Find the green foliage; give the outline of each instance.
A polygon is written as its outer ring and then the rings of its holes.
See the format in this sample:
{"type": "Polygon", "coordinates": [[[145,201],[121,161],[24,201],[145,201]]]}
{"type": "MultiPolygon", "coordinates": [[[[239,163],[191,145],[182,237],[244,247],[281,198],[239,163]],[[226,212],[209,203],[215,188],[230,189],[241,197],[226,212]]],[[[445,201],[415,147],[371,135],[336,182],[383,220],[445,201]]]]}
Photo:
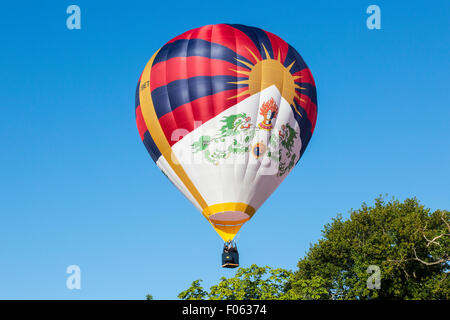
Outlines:
{"type": "Polygon", "coordinates": [[[432,213],[426,209],[415,199],[406,199],[403,203],[393,200],[386,203],[380,196],[372,208],[363,203],[361,208],[351,212],[350,219],[344,221],[340,215],[324,227],[322,240],[312,246],[305,257],[299,261],[292,283],[293,292],[298,296],[325,299],[450,299],[449,257],[450,247],[449,212],[438,210],[432,213]],[[381,271],[381,286],[379,290],[367,289],[368,265],[377,265],[381,271]],[[316,295],[308,293],[308,281],[315,280],[321,284],[316,295]]]}
{"type": "Polygon", "coordinates": [[[283,299],[288,281],[292,275],[292,272],[282,269],[273,269],[269,267],[259,267],[255,264],[248,268],[239,268],[234,277],[228,279],[224,277],[221,278],[220,283],[211,287],[209,292],[203,290],[200,284],[201,280],[197,280],[192,283],[191,287],[179,294],[178,297],[184,300],[201,300],[205,299],[218,300],[262,300],[283,299]]]}
{"type": "Polygon", "coordinates": [[[188,289],[182,292],[177,297],[183,300],[203,300],[208,296],[207,292],[203,290],[203,288],[200,284],[201,280],[195,280],[188,289]]]}
{"type": "Polygon", "coordinates": [[[239,268],[235,276],[229,279],[222,277],[218,285],[211,286],[209,293],[200,286],[200,280],[194,281],[189,289],[180,293],[179,299],[219,299],[223,300],[280,299],[438,299],[450,299],[449,257],[450,249],[450,212],[441,210],[431,211],[420,204],[415,198],[406,200],[402,203],[396,200],[385,202],[381,197],[375,200],[374,206],[362,205],[360,209],[350,211],[350,219],[344,220],[340,214],[324,227],[321,239],[310,248],[305,257],[298,262],[298,270],[293,273],[291,271],[253,265],[249,268],[239,268]],[[377,289],[369,289],[367,283],[369,276],[367,270],[370,265],[379,266],[381,273],[381,287],[377,289]]]}
{"type": "Polygon", "coordinates": [[[273,269],[267,266],[263,267],[259,267],[254,264],[249,268],[239,268],[234,277],[229,279],[222,277],[220,283],[210,288],[209,298],[213,300],[267,300],[278,299],[282,297],[285,286],[286,287],[287,281],[291,276],[292,272],[282,269],[273,269]]]}
{"type": "Polygon", "coordinates": [[[326,280],[319,276],[314,276],[310,279],[297,279],[293,277],[290,280],[288,287],[284,296],[284,299],[295,300],[310,300],[327,299],[328,293],[325,286],[326,284],[326,280]]]}
{"type": "Polygon", "coordinates": [[[151,294],[147,294],[146,296],[146,300],[153,300],[153,296],[151,294]]]}

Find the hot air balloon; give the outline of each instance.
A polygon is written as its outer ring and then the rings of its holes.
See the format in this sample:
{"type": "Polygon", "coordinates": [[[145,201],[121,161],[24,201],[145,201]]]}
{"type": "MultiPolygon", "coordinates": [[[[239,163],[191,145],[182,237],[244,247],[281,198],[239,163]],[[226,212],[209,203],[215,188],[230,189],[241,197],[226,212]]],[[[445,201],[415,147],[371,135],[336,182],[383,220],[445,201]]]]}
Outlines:
{"type": "Polygon", "coordinates": [[[235,267],[239,265],[237,249],[233,240],[241,227],[253,217],[256,212],[298,163],[310,140],[315,127],[317,115],[317,102],[315,85],[311,72],[297,51],[276,35],[258,28],[234,24],[218,24],[205,26],[188,31],[172,39],[153,54],[142,73],[137,86],[135,100],[135,117],[140,137],[154,162],[169,179],[202,214],[225,242],[222,260],[222,267],[235,267]]]}

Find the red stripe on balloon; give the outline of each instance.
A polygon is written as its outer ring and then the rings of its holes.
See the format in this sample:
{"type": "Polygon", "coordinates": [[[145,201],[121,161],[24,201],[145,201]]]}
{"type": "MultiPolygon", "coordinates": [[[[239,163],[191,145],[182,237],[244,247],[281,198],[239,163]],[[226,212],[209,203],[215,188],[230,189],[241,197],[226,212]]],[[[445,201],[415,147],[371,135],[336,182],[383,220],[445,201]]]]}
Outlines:
{"type": "Polygon", "coordinates": [[[313,133],[316,124],[317,116],[317,107],[315,103],[310,100],[310,99],[307,95],[301,94],[300,95],[301,100],[300,100],[296,97],[294,98],[299,105],[304,109],[307,115],[308,119],[311,123],[311,133],[313,133]]]}
{"type": "Polygon", "coordinates": [[[144,140],[144,135],[147,130],[147,128],[143,117],[142,112],[140,105],[136,108],[136,122],[139,134],[141,138],[141,140],[144,140]]]}
{"type": "Polygon", "coordinates": [[[238,76],[242,77],[242,74],[237,74],[235,70],[249,71],[247,69],[239,67],[227,61],[221,60],[210,59],[206,57],[194,56],[189,57],[177,57],[164,61],[160,62],[153,66],[151,70],[152,90],[162,86],[164,86],[173,81],[183,79],[199,76],[214,76],[223,75],[238,76]]]}
{"type": "Polygon", "coordinates": [[[293,74],[293,76],[301,76],[301,78],[294,80],[297,82],[309,83],[315,86],[315,82],[313,77],[311,73],[309,68],[305,68],[305,69],[299,71],[293,74]]]}
{"type": "Polygon", "coordinates": [[[286,42],[279,37],[267,31],[265,31],[271,43],[273,51],[274,57],[277,61],[279,59],[278,56],[278,52],[280,52],[281,58],[281,63],[284,64],[285,59],[288,52],[289,46],[286,42]]]}
{"type": "Polygon", "coordinates": [[[159,121],[166,137],[171,146],[181,139],[185,135],[192,131],[207,121],[213,118],[222,112],[248,97],[248,95],[236,98],[229,99],[247,89],[249,88],[239,88],[241,89],[223,91],[216,94],[200,98],[186,104],[178,107],[173,111],[161,117],[159,121]]]}
{"type": "Polygon", "coordinates": [[[223,24],[218,24],[220,25],[215,25],[212,31],[212,35],[210,41],[224,46],[232,50],[238,54],[244,57],[255,64],[257,61],[249,51],[249,50],[253,52],[257,57],[258,61],[262,59],[259,49],[255,45],[253,41],[242,31],[229,25],[223,24]]]}
{"type": "Polygon", "coordinates": [[[250,50],[256,55],[259,60],[262,60],[259,50],[248,36],[243,32],[231,26],[224,24],[220,24],[216,25],[209,25],[188,31],[172,39],[168,43],[183,39],[200,39],[224,46],[249,60],[254,64],[257,62],[253,56],[249,51],[250,50]]]}

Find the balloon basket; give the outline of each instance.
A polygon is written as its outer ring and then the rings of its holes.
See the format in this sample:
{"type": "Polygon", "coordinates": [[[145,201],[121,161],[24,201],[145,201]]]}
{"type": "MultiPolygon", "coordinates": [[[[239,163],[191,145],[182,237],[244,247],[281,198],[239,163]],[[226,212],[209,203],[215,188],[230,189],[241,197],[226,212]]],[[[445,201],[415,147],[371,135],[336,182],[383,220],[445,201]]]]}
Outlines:
{"type": "Polygon", "coordinates": [[[225,252],[225,250],[222,254],[222,267],[225,268],[235,268],[239,266],[239,254],[236,249],[236,251],[225,252]]]}

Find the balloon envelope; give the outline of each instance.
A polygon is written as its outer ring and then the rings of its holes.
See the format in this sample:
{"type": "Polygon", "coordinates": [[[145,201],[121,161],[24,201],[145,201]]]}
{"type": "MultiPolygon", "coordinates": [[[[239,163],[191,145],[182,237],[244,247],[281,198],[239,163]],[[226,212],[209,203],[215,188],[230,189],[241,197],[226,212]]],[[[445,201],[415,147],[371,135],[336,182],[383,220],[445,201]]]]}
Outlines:
{"type": "Polygon", "coordinates": [[[258,28],[241,25],[218,24],[205,26],[188,31],[172,39],[157,51],[147,64],[139,80],[136,91],[135,115],[139,134],[152,159],[169,179],[204,216],[225,241],[232,240],[243,224],[249,220],[295,166],[304,152],[314,131],[317,115],[317,104],[315,84],[309,69],[296,50],[276,35],[258,28]]]}

